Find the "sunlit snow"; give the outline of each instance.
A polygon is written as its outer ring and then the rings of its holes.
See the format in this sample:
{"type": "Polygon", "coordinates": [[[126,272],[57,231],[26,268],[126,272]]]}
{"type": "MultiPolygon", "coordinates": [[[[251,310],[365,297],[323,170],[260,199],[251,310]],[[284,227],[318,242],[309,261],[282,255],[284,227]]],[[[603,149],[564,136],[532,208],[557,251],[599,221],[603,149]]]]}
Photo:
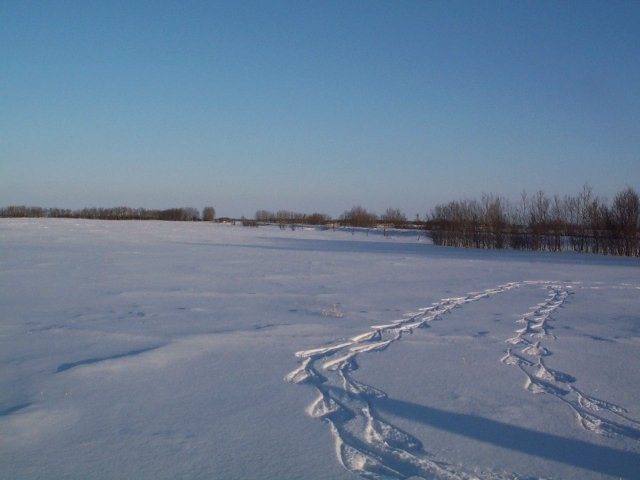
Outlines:
{"type": "Polygon", "coordinates": [[[0,478],[15,479],[356,479],[640,478],[640,260],[579,255],[437,248],[416,233],[304,229],[253,228],[205,223],[31,219],[1,219],[0,234],[0,478]]]}

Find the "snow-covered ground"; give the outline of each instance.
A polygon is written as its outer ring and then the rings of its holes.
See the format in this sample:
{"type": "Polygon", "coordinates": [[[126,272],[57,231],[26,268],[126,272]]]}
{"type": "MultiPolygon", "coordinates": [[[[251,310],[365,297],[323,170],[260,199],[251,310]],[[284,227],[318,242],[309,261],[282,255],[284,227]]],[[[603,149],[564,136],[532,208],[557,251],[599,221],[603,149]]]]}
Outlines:
{"type": "Polygon", "coordinates": [[[565,479],[640,478],[640,260],[577,255],[465,250],[435,247],[413,234],[387,237],[362,231],[281,230],[272,227],[248,228],[200,223],[127,222],[39,219],[0,220],[0,479],[332,479],[375,478],[561,478],[565,479]]]}

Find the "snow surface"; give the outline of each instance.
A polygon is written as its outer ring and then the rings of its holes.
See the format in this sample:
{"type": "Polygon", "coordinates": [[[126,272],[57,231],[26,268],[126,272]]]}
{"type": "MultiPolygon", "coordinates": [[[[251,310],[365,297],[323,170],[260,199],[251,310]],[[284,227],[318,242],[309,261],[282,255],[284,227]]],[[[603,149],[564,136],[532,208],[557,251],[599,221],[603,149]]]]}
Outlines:
{"type": "Polygon", "coordinates": [[[640,264],[639,260],[578,255],[449,249],[435,246],[413,233],[392,232],[391,238],[365,231],[280,230],[272,227],[249,228],[201,223],[123,222],[43,219],[0,219],[0,479],[334,479],[371,478],[561,478],[640,478],[640,264]]]}

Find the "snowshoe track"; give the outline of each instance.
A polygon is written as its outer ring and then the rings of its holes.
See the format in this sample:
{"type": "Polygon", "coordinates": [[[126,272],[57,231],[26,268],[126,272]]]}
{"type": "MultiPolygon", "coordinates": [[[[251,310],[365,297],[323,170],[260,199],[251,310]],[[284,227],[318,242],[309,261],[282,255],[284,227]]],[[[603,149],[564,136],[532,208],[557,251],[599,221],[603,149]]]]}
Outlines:
{"type": "Polygon", "coordinates": [[[437,459],[426,451],[419,440],[384,420],[376,412],[371,399],[386,397],[386,393],[374,387],[355,380],[350,373],[358,369],[357,358],[360,354],[383,351],[391,344],[402,339],[403,334],[430,327],[432,323],[458,307],[524,286],[542,287],[548,291],[547,298],[518,319],[515,335],[504,341],[509,345],[500,361],[505,365],[518,367],[525,376],[524,388],[535,394],[548,394],[567,404],[576,416],[578,425],[591,432],[609,436],[623,436],[640,441],[640,431],[627,424],[640,425],[623,407],[585,394],[572,385],[577,381],[573,376],[549,367],[546,358],[553,355],[547,341],[557,339],[551,332],[554,314],[573,292],[571,286],[547,281],[509,282],[480,292],[473,292],[461,297],[446,298],[385,324],[371,326],[371,331],[357,335],[346,341],[323,347],[295,352],[302,364],[285,377],[288,382],[310,384],[318,391],[318,397],[308,409],[309,415],[327,422],[334,437],[337,457],[344,468],[366,479],[494,479],[519,478],[514,474],[501,474],[489,471],[482,473],[472,470],[466,472],[442,459],[437,459]],[[616,416],[618,421],[607,419],[602,413],[616,416]],[[319,373],[315,363],[319,363],[326,376],[319,373]]]}
{"type": "Polygon", "coordinates": [[[525,325],[516,329],[516,335],[506,341],[510,345],[523,347],[520,351],[525,357],[515,354],[512,347],[507,348],[505,355],[501,360],[503,364],[518,366],[525,376],[524,388],[535,394],[548,394],[567,404],[574,413],[579,426],[594,433],[613,437],[620,436],[640,441],[640,430],[618,422],[640,425],[640,422],[627,415],[627,410],[620,406],[585,394],[575,387],[576,377],[550,368],[543,359],[553,354],[548,341],[557,340],[555,336],[549,333],[552,327],[554,313],[563,306],[568,297],[573,294],[572,287],[551,283],[546,286],[548,295],[546,300],[538,304],[516,321],[518,325],[525,325]]]}

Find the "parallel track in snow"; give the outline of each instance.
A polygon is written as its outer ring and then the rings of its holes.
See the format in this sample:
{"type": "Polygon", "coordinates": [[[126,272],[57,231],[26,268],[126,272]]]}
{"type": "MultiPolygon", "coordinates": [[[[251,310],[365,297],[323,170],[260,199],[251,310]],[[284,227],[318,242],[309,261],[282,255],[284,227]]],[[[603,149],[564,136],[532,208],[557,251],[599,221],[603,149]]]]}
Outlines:
{"type": "Polygon", "coordinates": [[[301,365],[286,376],[286,380],[293,383],[308,383],[316,389],[318,397],[307,409],[310,416],[325,420],[334,436],[337,458],[346,469],[367,479],[407,479],[411,478],[448,479],[486,479],[519,478],[514,474],[466,472],[446,461],[429,454],[418,439],[381,418],[374,409],[374,399],[386,397],[386,393],[375,387],[358,381],[351,374],[358,369],[357,358],[363,354],[383,351],[392,344],[401,340],[404,334],[430,327],[433,321],[440,320],[453,309],[525,286],[543,288],[548,291],[547,299],[520,317],[515,336],[507,340],[507,347],[500,362],[519,368],[525,376],[524,389],[536,394],[549,394],[569,406],[576,416],[580,426],[593,433],[640,439],[640,431],[633,427],[639,423],[622,407],[586,394],[574,387],[575,378],[570,375],[550,368],[544,358],[552,354],[548,342],[555,338],[550,332],[553,314],[561,307],[572,292],[571,285],[545,281],[510,282],[479,292],[473,292],[461,297],[446,298],[385,324],[371,326],[369,331],[332,345],[295,352],[301,365]],[[610,420],[596,412],[615,414],[623,423],[610,420]]]}
{"type": "Polygon", "coordinates": [[[515,322],[520,325],[515,336],[506,341],[510,346],[500,361],[505,364],[517,366],[525,376],[525,389],[535,394],[549,394],[568,405],[575,415],[580,426],[594,433],[609,436],[620,436],[640,441],[640,431],[631,425],[640,425],[640,421],[631,418],[625,408],[586,394],[574,386],[576,379],[571,375],[548,367],[544,359],[553,353],[547,341],[556,337],[550,333],[554,312],[562,306],[571,292],[571,287],[551,284],[547,287],[549,292],[547,299],[534,307],[515,322]],[[629,425],[605,418],[598,412],[606,413],[621,420],[629,425]],[[521,355],[514,353],[513,349],[520,349],[521,355]]]}

